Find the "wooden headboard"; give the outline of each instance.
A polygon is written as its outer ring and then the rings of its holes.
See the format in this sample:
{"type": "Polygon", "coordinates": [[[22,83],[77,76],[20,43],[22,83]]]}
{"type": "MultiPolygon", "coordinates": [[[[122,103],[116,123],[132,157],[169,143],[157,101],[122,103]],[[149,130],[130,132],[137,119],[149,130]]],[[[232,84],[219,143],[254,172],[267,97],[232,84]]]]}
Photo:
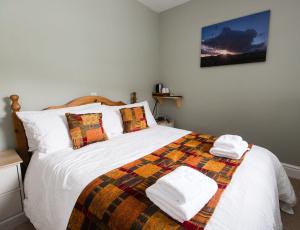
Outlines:
{"type": "MultiPolygon", "coordinates": [[[[19,101],[19,95],[10,95],[11,102],[12,118],[14,130],[16,145],[16,150],[18,154],[19,154],[23,161],[22,170],[25,172],[28,165],[31,159],[32,153],[28,151],[28,144],[26,134],[21,120],[17,117],[16,112],[19,112],[21,108],[19,101]]],[[[125,103],[121,101],[113,101],[107,98],[100,96],[86,96],[77,98],[63,105],[55,106],[51,106],[45,109],[46,110],[62,108],[71,107],[82,105],[99,102],[105,105],[114,106],[121,105],[125,105],[125,103]]],[[[131,95],[131,103],[136,103],[136,94],[134,91],[131,95]]]]}

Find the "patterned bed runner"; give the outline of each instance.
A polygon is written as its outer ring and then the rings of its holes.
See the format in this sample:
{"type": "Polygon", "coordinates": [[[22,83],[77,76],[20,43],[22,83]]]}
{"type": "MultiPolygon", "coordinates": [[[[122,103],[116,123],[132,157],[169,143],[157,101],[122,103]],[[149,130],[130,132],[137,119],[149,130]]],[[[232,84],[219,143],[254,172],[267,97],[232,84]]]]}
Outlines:
{"type": "Polygon", "coordinates": [[[191,133],[166,146],[161,148],[146,156],[96,178],[83,190],[76,203],[68,223],[68,229],[72,230],[79,229],[114,229],[118,230],[135,229],[203,229],[211,217],[223,192],[229,183],[235,171],[242,161],[244,156],[239,160],[233,160],[214,156],[209,153],[209,149],[212,147],[215,137],[201,134],[191,133]],[[216,181],[218,185],[218,191],[198,214],[189,221],[187,221],[182,224],[173,219],[163,212],[146,197],[145,189],[155,183],[157,179],[172,171],[176,168],[183,165],[186,165],[198,170],[216,181]]]}

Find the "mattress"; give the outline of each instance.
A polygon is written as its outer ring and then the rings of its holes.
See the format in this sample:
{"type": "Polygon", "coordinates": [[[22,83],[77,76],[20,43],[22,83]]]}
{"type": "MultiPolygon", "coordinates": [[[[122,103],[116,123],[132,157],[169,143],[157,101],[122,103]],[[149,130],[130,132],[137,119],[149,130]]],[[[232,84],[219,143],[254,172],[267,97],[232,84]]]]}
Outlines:
{"type": "MultiPolygon", "coordinates": [[[[25,176],[24,186],[25,194],[24,207],[25,213],[37,229],[66,229],[70,215],[78,197],[87,184],[97,177],[109,171],[140,158],[186,135],[190,131],[160,126],[156,126],[137,132],[125,134],[106,141],[93,144],[78,150],[67,149],[63,151],[45,154],[37,152],[33,155],[25,176]]],[[[266,149],[254,145],[251,150],[235,173],[229,185],[223,194],[212,216],[205,229],[211,230],[224,229],[282,229],[279,205],[279,199],[286,205],[293,206],[296,202],[295,194],[288,178],[282,166],[276,156],[266,149]]]]}

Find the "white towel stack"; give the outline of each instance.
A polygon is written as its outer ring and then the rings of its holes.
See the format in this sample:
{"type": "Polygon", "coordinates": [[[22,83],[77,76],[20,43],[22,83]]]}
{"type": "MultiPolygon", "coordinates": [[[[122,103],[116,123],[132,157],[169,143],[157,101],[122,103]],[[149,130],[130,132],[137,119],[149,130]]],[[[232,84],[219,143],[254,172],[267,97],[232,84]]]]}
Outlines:
{"type": "Polygon", "coordinates": [[[216,192],[218,188],[217,184],[214,180],[210,178],[198,171],[189,167],[185,166],[180,166],[172,172],[158,179],[156,183],[146,189],[146,194],[149,199],[162,210],[170,216],[178,221],[182,223],[190,219],[194,216],[200,211],[216,192]]]}
{"type": "Polygon", "coordinates": [[[248,143],[242,139],[242,137],[235,135],[230,135],[226,134],[228,135],[223,135],[218,138],[214,143],[213,147],[210,149],[210,153],[217,156],[222,157],[224,157],[234,159],[240,159],[244,153],[248,150],[248,143]]]}

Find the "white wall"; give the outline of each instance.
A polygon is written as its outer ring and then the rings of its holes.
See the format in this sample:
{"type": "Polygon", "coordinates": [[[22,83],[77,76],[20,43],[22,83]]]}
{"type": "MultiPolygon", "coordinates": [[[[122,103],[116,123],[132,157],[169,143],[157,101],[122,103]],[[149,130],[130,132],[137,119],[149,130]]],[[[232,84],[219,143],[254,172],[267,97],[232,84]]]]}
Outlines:
{"type": "Polygon", "coordinates": [[[14,146],[14,142],[11,123],[8,96],[12,94],[19,94],[23,110],[32,110],[41,109],[50,105],[62,104],[77,97],[87,95],[94,92],[112,99],[128,102],[130,92],[137,91],[139,100],[147,99],[151,101],[151,94],[152,88],[158,77],[158,57],[159,39],[158,35],[159,21],[158,15],[135,0],[17,0],[1,0],[0,5],[0,141],[0,149],[14,146]]]}
{"type": "Polygon", "coordinates": [[[193,0],[188,3],[160,14],[160,80],[176,93],[184,96],[183,106],[178,110],[171,102],[162,107],[165,114],[175,118],[178,127],[217,135],[228,133],[235,133],[244,136],[248,141],[268,148],[278,156],[281,161],[300,166],[300,152],[299,148],[300,138],[300,66],[299,62],[300,40],[300,1],[294,0],[263,0],[259,1],[239,0],[193,0]],[[200,40],[200,29],[205,26],[269,9],[271,9],[270,28],[267,61],[262,63],[235,65],[205,68],[199,68],[200,40]]]}

